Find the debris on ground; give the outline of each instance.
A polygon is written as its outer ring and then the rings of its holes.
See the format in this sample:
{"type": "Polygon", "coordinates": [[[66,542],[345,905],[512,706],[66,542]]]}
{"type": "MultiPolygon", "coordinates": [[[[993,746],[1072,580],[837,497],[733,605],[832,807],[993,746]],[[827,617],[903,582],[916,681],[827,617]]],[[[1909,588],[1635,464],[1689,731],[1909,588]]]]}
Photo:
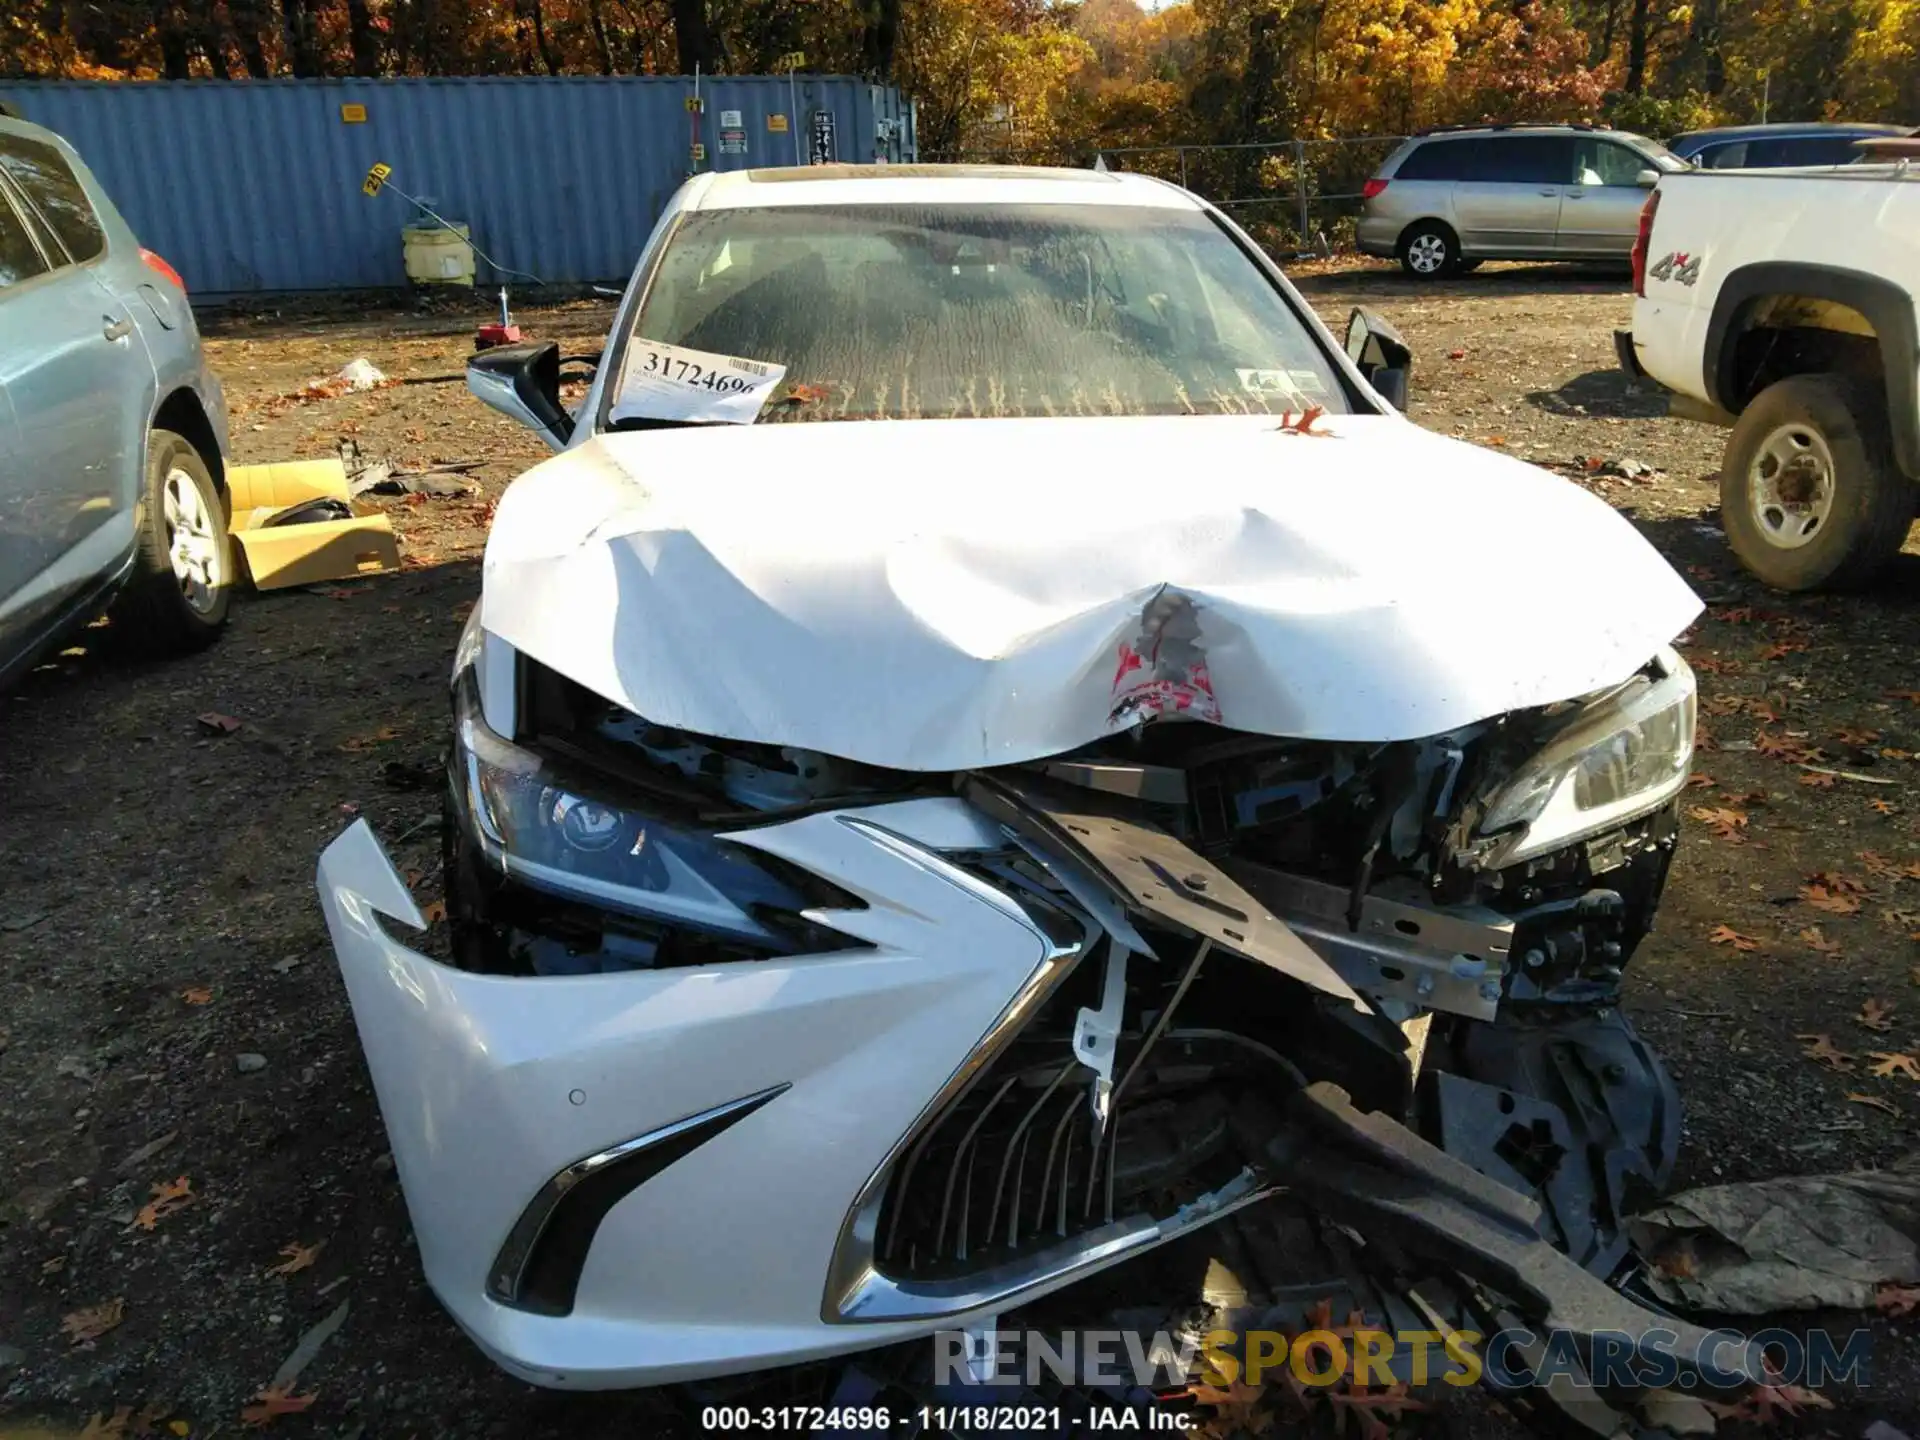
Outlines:
{"type": "Polygon", "coordinates": [[[363,392],[377,388],[387,381],[388,377],[364,357],[357,357],[344,365],[327,381],[315,383],[343,385],[349,392],[363,392]]]}
{"type": "Polygon", "coordinates": [[[303,1333],[300,1339],[276,1372],[267,1389],[288,1392],[331,1337],[344,1325],[349,1313],[350,1301],[344,1299],[335,1309],[303,1333]]]}
{"type": "Polygon", "coordinates": [[[1908,1156],[1887,1170],[1793,1177],[1705,1187],[1681,1193],[1631,1220],[1629,1227],[1637,1248],[1650,1261],[1649,1285],[1659,1300],[1681,1308],[1735,1315],[1758,1315],[1791,1310],[1872,1308],[1882,1286],[1920,1281],[1920,1156],[1908,1156]]]}
{"type": "Polygon", "coordinates": [[[349,493],[354,499],[369,494],[403,495],[412,494],[442,498],[474,496],[479,493],[479,485],[467,475],[485,462],[480,459],[437,462],[423,467],[400,468],[391,459],[366,457],[352,438],[340,442],[338,453],[348,478],[349,493]]]}

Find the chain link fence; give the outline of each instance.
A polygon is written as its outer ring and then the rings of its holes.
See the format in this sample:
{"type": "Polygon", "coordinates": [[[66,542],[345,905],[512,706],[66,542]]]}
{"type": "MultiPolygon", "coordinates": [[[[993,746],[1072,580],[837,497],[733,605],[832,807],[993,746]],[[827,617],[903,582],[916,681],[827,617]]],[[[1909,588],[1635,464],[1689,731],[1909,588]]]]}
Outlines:
{"type": "Polygon", "coordinates": [[[970,149],[962,158],[973,162],[1095,166],[1148,174],[1180,184],[1228,212],[1268,250],[1280,254],[1327,254],[1351,247],[1365,182],[1405,138],[1401,134],[1233,144],[1177,144],[1145,147],[1039,146],[970,149]]]}

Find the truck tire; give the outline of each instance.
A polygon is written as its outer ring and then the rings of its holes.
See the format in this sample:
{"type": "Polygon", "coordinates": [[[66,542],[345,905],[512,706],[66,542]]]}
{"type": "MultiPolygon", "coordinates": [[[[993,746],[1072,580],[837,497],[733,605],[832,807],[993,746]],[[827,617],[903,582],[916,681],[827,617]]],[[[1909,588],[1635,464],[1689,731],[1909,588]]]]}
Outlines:
{"type": "Polygon", "coordinates": [[[226,505],[204,459],[187,438],[158,428],[148,435],[146,474],[138,505],[135,555],[130,577],[111,609],[110,632],[115,648],[129,655],[151,656],[189,653],[209,646],[220,634],[228,614],[233,578],[226,505]]]}
{"type": "Polygon", "coordinates": [[[1733,429],[1725,452],[1721,481],[1721,521],[1732,548],[1744,566],[1766,584],[1785,591],[1856,587],[1867,582],[1902,546],[1914,514],[1914,491],[1893,460],[1885,397],[1877,386],[1837,374],[1797,375],[1771,385],[1749,403],[1733,429]]]}
{"type": "Polygon", "coordinates": [[[1406,273],[1416,279],[1430,281],[1447,277],[1456,272],[1460,262],[1460,241],[1448,226],[1438,221],[1422,220],[1408,227],[1400,237],[1397,249],[1400,263],[1406,273]]]}

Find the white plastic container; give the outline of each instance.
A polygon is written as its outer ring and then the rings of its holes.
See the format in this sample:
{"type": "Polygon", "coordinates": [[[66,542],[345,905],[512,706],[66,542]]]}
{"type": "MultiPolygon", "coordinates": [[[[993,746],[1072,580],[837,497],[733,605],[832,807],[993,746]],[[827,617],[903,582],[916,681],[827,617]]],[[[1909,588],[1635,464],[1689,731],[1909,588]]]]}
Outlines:
{"type": "Polygon", "coordinates": [[[469,227],[465,223],[453,222],[450,227],[424,220],[402,227],[406,275],[411,283],[421,285],[474,285],[475,267],[469,227]]]}

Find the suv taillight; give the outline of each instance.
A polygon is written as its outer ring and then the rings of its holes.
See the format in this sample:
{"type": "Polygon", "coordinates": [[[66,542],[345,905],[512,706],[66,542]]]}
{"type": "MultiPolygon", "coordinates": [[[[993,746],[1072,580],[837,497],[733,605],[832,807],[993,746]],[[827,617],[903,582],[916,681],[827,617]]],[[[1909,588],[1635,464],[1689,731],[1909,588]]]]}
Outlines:
{"type": "Polygon", "coordinates": [[[1648,260],[1651,234],[1660,200],[1660,191],[1656,188],[1647,197],[1640,211],[1636,238],[1631,251],[1633,293],[1638,297],[1645,297],[1648,260]]]}
{"type": "Polygon", "coordinates": [[[139,254],[142,261],[147,267],[169,281],[185,295],[187,288],[181,276],[163,257],[145,248],[140,248],[139,254]]]}
{"type": "Polygon", "coordinates": [[[1388,188],[1389,182],[1386,178],[1372,178],[1365,181],[1363,185],[1362,198],[1366,200],[1374,199],[1388,188]]]}

